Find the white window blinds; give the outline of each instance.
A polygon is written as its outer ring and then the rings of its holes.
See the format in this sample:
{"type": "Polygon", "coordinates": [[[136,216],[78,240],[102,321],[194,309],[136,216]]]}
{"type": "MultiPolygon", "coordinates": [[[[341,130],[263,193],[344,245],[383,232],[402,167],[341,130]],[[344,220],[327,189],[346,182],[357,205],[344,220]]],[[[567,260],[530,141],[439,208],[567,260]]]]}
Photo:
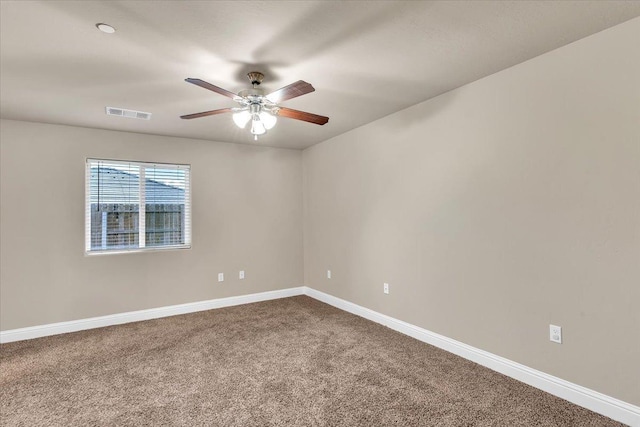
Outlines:
{"type": "Polygon", "coordinates": [[[139,250],[147,248],[178,248],[191,247],[190,165],[182,165],[88,159],[86,165],[85,245],[87,253],[139,250]]]}

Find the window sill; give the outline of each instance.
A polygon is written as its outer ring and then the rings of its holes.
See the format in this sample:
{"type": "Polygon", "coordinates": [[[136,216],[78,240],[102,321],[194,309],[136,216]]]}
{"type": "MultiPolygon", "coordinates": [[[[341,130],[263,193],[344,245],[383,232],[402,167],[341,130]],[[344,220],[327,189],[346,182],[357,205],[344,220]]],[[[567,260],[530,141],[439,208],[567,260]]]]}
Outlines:
{"type": "Polygon", "coordinates": [[[94,257],[92,256],[115,255],[137,253],[160,252],[170,251],[185,250],[185,249],[190,250],[192,245],[181,245],[179,246],[151,247],[128,249],[106,250],[99,250],[85,251],[85,256],[94,257]]]}

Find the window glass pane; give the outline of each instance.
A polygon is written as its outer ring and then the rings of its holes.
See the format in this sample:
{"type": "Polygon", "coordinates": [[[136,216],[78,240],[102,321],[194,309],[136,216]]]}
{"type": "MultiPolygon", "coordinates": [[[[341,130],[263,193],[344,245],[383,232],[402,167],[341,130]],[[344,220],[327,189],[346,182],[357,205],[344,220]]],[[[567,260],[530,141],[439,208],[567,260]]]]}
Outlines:
{"type": "Polygon", "coordinates": [[[145,179],[146,226],[146,247],[182,245],[186,243],[186,233],[185,220],[187,197],[186,187],[188,183],[187,171],[183,168],[166,165],[145,166],[145,179]]]}
{"type": "Polygon", "coordinates": [[[106,250],[139,248],[139,232],[138,228],[140,203],[139,166],[133,164],[102,161],[91,161],[90,166],[90,186],[91,232],[90,242],[92,250],[106,250]]]}

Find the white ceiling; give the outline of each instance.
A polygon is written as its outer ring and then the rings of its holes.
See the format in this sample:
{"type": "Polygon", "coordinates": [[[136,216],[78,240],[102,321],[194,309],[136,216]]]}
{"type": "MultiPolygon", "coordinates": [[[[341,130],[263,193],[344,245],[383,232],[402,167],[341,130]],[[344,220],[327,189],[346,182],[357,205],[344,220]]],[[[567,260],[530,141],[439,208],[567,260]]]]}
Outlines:
{"type": "Polygon", "coordinates": [[[391,1],[387,2],[269,1],[4,1],[0,2],[0,116],[4,118],[203,139],[301,149],[622,22],[640,16],[640,1],[391,1]],[[281,105],[331,117],[325,127],[280,117],[275,128],[255,142],[247,130],[236,129],[229,114],[181,121],[179,115],[235,106],[232,100],[183,81],[188,77],[199,78],[234,92],[250,87],[245,73],[256,70],[266,75],[263,87],[271,91],[301,79],[311,83],[317,91],[285,102],[281,105]],[[150,122],[105,115],[105,106],[121,107],[154,113],[150,122]],[[118,28],[114,35],[103,34],[94,27],[100,21],[118,28]]]}

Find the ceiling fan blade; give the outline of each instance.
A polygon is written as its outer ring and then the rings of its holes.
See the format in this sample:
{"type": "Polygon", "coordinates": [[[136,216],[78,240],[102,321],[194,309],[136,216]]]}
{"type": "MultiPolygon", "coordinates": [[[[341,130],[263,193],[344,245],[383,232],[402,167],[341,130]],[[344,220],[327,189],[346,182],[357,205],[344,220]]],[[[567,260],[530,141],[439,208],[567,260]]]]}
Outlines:
{"type": "Polygon", "coordinates": [[[304,81],[301,80],[284,87],[277,90],[271,93],[266,96],[271,102],[277,103],[297,97],[311,92],[315,91],[312,85],[304,81]]]}
{"type": "Polygon", "coordinates": [[[293,109],[282,107],[280,107],[278,111],[277,115],[284,117],[300,120],[320,125],[324,125],[329,121],[328,117],[318,115],[293,109]]]}
{"type": "Polygon", "coordinates": [[[215,92],[228,97],[234,99],[240,98],[239,95],[209,83],[200,79],[191,78],[187,78],[185,81],[215,92]]]}
{"type": "Polygon", "coordinates": [[[181,119],[192,119],[197,118],[214,115],[225,113],[233,111],[233,109],[231,108],[222,108],[224,109],[220,109],[203,112],[186,115],[180,116],[181,119]]]}

